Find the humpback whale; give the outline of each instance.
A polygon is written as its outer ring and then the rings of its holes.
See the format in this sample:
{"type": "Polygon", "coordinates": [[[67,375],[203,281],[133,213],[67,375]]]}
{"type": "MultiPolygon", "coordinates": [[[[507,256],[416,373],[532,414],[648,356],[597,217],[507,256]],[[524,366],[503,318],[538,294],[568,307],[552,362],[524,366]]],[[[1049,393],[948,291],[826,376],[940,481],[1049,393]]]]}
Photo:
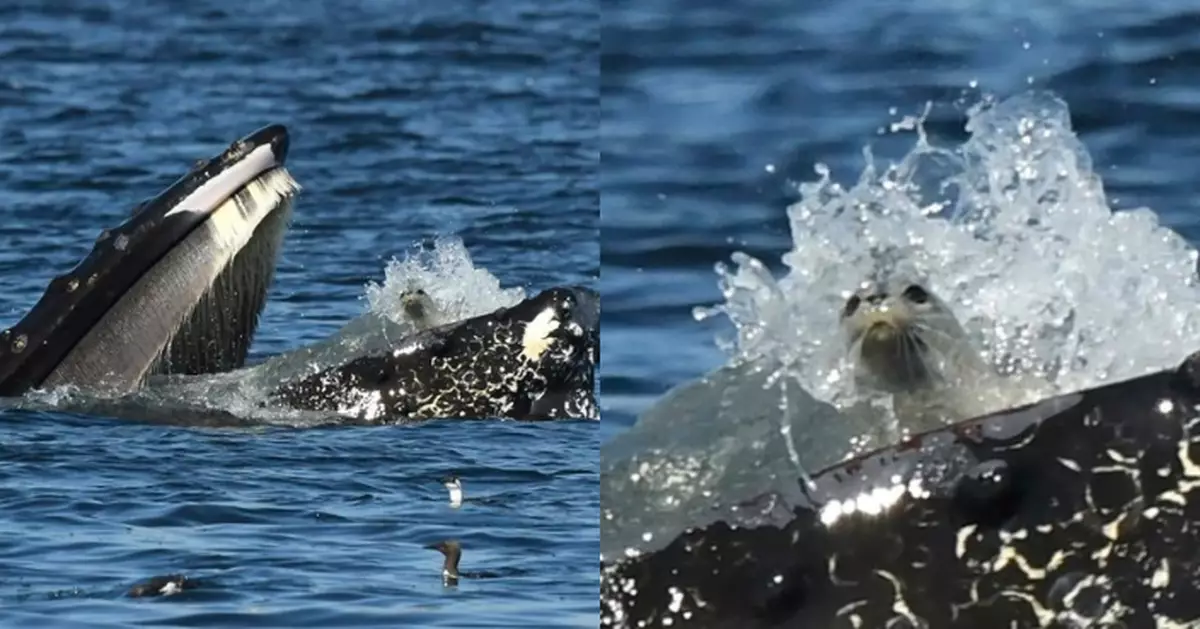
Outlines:
{"type": "Polygon", "coordinates": [[[601,562],[601,625],[605,627],[684,626],[723,627],[930,627],[1191,627],[1200,623],[1200,601],[1194,595],[1200,582],[1200,351],[1172,369],[959,422],[827,468],[795,484],[803,497],[767,524],[726,520],[701,524],[680,533],[662,547],[649,552],[634,551],[601,562]]]}
{"type": "Polygon", "coordinates": [[[71,271],[51,281],[44,295],[22,320],[0,334],[0,395],[15,396],[36,388],[77,385],[123,392],[139,388],[151,374],[207,374],[243,365],[273,275],[277,254],[291,215],[291,201],[299,187],[283,167],[290,141],[286,127],[272,124],[236,142],[216,158],[199,164],[162,193],[138,206],[124,224],[101,233],[89,255],[71,271]]]}
{"type": "Polygon", "coordinates": [[[410,335],[384,353],[368,355],[284,385],[274,395],[282,403],[295,408],[334,412],[354,418],[368,420],[386,417],[420,418],[441,417],[517,417],[531,420],[595,416],[594,387],[595,352],[598,345],[598,295],[588,288],[573,286],[548,289],[509,308],[410,335]]]}
{"type": "MultiPolygon", "coordinates": [[[[576,286],[553,287],[510,307],[458,321],[435,321],[427,316],[408,329],[373,313],[350,322],[334,339],[280,355],[252,367],[245,364],[299,186],[284,168],[289,146],[288,130],[273,124],[240,139],[212,160],[202,161],[162,193],[138,205],[123,224],[100,235],[89,255],[72,270],[54,280],[27,315],[0,335],[0,397],[68,386],[103,395],[77,396],[58,402],[56,408],[160,421],[140,405],[174,403],[181,392],[200,390],[209,398],[223,386],[251,384],[262,391],[258,406],[334,414],[336,423],[395,421],[432,418],[501,417],[519,419],[596,418],[594,371],[598,356],[599,299],[594,290],[576,286]],[[362,333],[379,337],[348,360],[342,351],[347,335],[362,333]]],[[[206,425],[237,425],[245,421],[204,401],[201,408],[172,408],[171,416],[206,425]]],[[[429,296],[421,292],[420,314],[434,314],[429,296]]]]}

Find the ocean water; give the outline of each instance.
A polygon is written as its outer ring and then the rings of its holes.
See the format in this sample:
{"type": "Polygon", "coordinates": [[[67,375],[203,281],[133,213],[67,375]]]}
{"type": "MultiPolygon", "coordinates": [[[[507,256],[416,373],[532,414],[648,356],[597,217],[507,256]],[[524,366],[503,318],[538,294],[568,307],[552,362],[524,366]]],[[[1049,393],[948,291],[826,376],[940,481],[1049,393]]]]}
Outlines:
{"type": "MultiPolygon", "coordinates": [[[[922,116],[929,143],[955,149],[968,140],[968,112],[980,102],[1027,98],[1033,105],[1015,108],[1037,129],[1056,128],[1058,118],[1039,109],[1037,92],[1052,91],[1069,111],[1070,129],[1052,138],[1033,138],[1041,157],[1055,152],[1073,166],[1060,190],[1081,190],[1097,177],[1106,199],[1079,201],[1080,207],[1149,208],[1153,214],[1131,215],[1124,242],[1119,226],[1110,225],[1091,252],[1116,252],[1122,245],[1166,257],[1178,251],[1142,234],[1155,218],[1193,242],[1200,237],[1195,179],[1200,101],[1196,65],[1200,12],[1178,0],[1144,3],[991,3],[924,0],[897,5],[865,0],[823,5],[767,0],[738,3],[615,0],[604,5],[602,64],[603,146],[602,249],[603,336],[602,403],[604,441],[622,432],[666,390],[731,361],[714,339],[734,334],[724,314],[697,321],[693,309],[727,303],[713,266],[741,251],[763,262],[774,277],[793,276],[778,285],[794,313],[819,297],[808,292],[821,248],[800,246],[818,203],[788,208],[803,198],[799,183],[819,181],[816,164],[827,167],[830,182],[851,190],[864,176],[870,147],[878,176],[888,164],[914,154],[918,133],[890,129],[907,116],[922,116]],[[1091,162],[1075,160],[1077,140],[1091,162]]],[[[1106,255],[1095,255],[1085,270],[1093,316],[1123,309],[1127,321],[1144,305],[1116,299],[1098,303],[1104,283],[1139,282],[1143,292],[1154,273],[1106,255]]],[[[987,296],[997,318],[1009,321],[1041,316],[1024,297],[1047,276],[1032,272],[1033,264],[1012,264],[1013,272],[987,296]]],[[[1200,338],[1188,339],[1185,326],[1160,325],[1152,330],[1108,329],[1106,355],[1168,341],[1180,352],[1200,348],[1200,338]]],[[[743,320],[780,332],[744,294],[731,299],[743,320]]],[[[791,340],[809,343],[832,337],[835,331],[795,327],[791,340]]],[[[1011,171],[985,161],[968,168],[982,178],[1011,171]]],[[[1190,288],[1169,295],[1179,313],[1193,296],[1190,288]]],[[[1085,231],[1055,233],[1083,251],[1085,231]]],[[[876,180],[858,188],[878,193],[886,188],[876,180]]],[[[944,183],[935,167],[924,183],[944,183]]],[[[1100,370],[1088,376],[1100,381],[1117,373],[1100,370]]],[[[745,273],[743,286],[766,286],[745,273]]],[[[901,227],[922,227],[923,221],[905,219],[901,227]]],[[[1019,148],[1018,133],[1000,138],[1019,148]]],[[[987,251],[976,251],[975,263],[988,260],[987,251]]],[[[1175,263],[1191,265],[1194,260],[1176,255],[1175,263]]]]}
{"type": "MultiPolygon", "coordinates": [[[[461,239],[474,267],[528,293],[565,282],[595,285],[598,277],[599,14],[596,2],[365,2],[155,3],[62,1],[3,3],[0,19],[0,322],[15,323],[40,296],[50,278],[80,261],[101,229],[122,221],[137,202],[162,190],[191,166],[266,123],[283,123],[292,131],[288,168],[303,187],[250,358],[251,362],[326,337],[370,306],[370,281],[387,290],[387,263],[440,236],[461,239]]],[[[60,413],[5,411],[0,420],[0,625],[18,627],[184,626],[459,627],[594,626],[597,612],[597,423],[434,422],[410,427],[214,430],[156,426],[60,413]],[[180,572],[201,582],[201,588],[161,599],[128,599],[123,592],[144,577],[180,572]],[[422,546],[451,537],[463,544],[462,569],[503,575],[442,587],[440,554],[422,546]],[[489,497],[452,510],[438,478],[452,472],[462,477],[468,497],[489,497]]]]}

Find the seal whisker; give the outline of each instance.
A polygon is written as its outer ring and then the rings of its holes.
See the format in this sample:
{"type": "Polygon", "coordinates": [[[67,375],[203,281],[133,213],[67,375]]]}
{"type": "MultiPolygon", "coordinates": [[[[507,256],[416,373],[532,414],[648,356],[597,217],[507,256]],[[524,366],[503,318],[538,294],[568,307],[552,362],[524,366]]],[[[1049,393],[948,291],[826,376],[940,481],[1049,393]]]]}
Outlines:
{"type": "Polygon", "coordinates": [[[898,275],[868,280],[847,301],[841,315],[841,324],[847,340],[847,354],[854,366],[857,381],[866,385],[862,392],[870,395],[872,388],[891,396],[897,419],[915,429],[928,429],[993,410],[988,404],[1005,403],[1005,396],[985,395],[981,392],[993,390],[999,377],[976,349],[952,311],[938,296],[910,279],[898,275]],[[971,395],[963,395],[963,389],[970,389],[971,395]]]}

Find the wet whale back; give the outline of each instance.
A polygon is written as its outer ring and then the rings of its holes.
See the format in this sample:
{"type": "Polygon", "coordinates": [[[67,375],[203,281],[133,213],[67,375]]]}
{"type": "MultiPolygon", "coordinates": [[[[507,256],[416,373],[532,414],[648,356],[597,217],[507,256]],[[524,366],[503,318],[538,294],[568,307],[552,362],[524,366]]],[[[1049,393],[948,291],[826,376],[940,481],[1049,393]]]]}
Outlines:
{"type": "Polygon", "coordinates": [[[668,618],[685,618],[704,627],[865,627],[910,626],[947,627],[1052,626],[1069,618],[1111,626],[1196,626],[1200,613],[1196,597],[1200,530],[1194,524],[1200,512],[1200,436],[1200,357],[1197,353],[1178,368],[1057,397],[939,429],[816,472],[805,501],[791,505],[786,521],[758,527],[733,518],[689,527],[652,551],[605,559],[602,569],[602,627],[663,625],[668,618]]]}
{"type": "Polygon", "coordinates": [[[549,419],[593,416],[594,350],[596,345],[598,306],[591,290],[565,286],[545,291],[509,308],[412,334],[388,351],[358,358],[280,387],[272,397],[278,402],[294,408],[334,412],[367,420],[448,417],[470,418],[507,417],[522,419],[549,419]]]}

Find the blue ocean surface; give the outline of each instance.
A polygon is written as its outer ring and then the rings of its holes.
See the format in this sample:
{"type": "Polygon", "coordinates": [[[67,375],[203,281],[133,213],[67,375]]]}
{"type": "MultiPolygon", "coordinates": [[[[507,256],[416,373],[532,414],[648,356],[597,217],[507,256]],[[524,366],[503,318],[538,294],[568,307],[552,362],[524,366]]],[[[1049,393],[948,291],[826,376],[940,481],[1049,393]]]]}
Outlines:
{"type": "MultiPolygon", "coordinates": [[[[529,294],[559,284],[595,285],[599,274],[599,10],[595,1],[361,2],[156,3],[17,0],[0,5],[0,314],[0,323],[11,326],[38,300],[50,279],[82,260],[100,231],[124,220],[136,203],[161,191],[191,167],[263,125],[282,122],[292,134],[287,167],[303,187],[249,362],[327,337],[366,308],[367,282],[383,283],[387,262],[438,236],[460,237],[476,267],[529,294]]],[[[598,488],[597,423],[431,422],[405,427],[200,429],[58,413],[0,412],[0,627],[222,626],[325,627],[536,627],[596,626],[598,488]],[[127,589],[146,577],[176,573],[198,580],[198,589],[156,599],[128,599],[127,589]],[[500,574],[443,587],[440,553],[423,547],[446,538],[462,541],[462,570],[500,574]],[[462,478],[468,502],[452,509],[439,479],[452,472],[462,478]]]]}
{"type": "Polygon", "coordinates": [[[1150,207],[1164,223],[1194,242],[1200,237],[1195,175],[1200,143],[1200,91],[1196,61],[1200,54],[1200,15],[1193,4],[1177,0],[1142,3],[1000,3],[921,0],[899,4],[859,0],[836,3],[800,3],[778,0],[731,3],[684,0],[613,1],[605,4],[602,32],[603,172],[602,222],[603,366],[603,441],[621,432],[668,389],[728,362],[713,338],[732,329],[724,316],[695,321],[692,308],[723,302],[713,265],[742,250],[765,262],[778,277],[785,272],[780,256],[795,248],[785,209],[799,198],[796,183],[818,180],[814,164],[827,164],[832,180],[853,187],[865,167],[864,148],[871,147],[878,164],[898,159],[912,149],[916,136],[885,133],[889,125],[932,104],[923,126],[931,141],[952,146],[964,142],[968,106],[986,97],[1001,99],[1048,89],[1069,105],[1071,124],[1092,158],[1091,170],[1102,179],[1109,204],[1119,209],[1150,207]]]}

